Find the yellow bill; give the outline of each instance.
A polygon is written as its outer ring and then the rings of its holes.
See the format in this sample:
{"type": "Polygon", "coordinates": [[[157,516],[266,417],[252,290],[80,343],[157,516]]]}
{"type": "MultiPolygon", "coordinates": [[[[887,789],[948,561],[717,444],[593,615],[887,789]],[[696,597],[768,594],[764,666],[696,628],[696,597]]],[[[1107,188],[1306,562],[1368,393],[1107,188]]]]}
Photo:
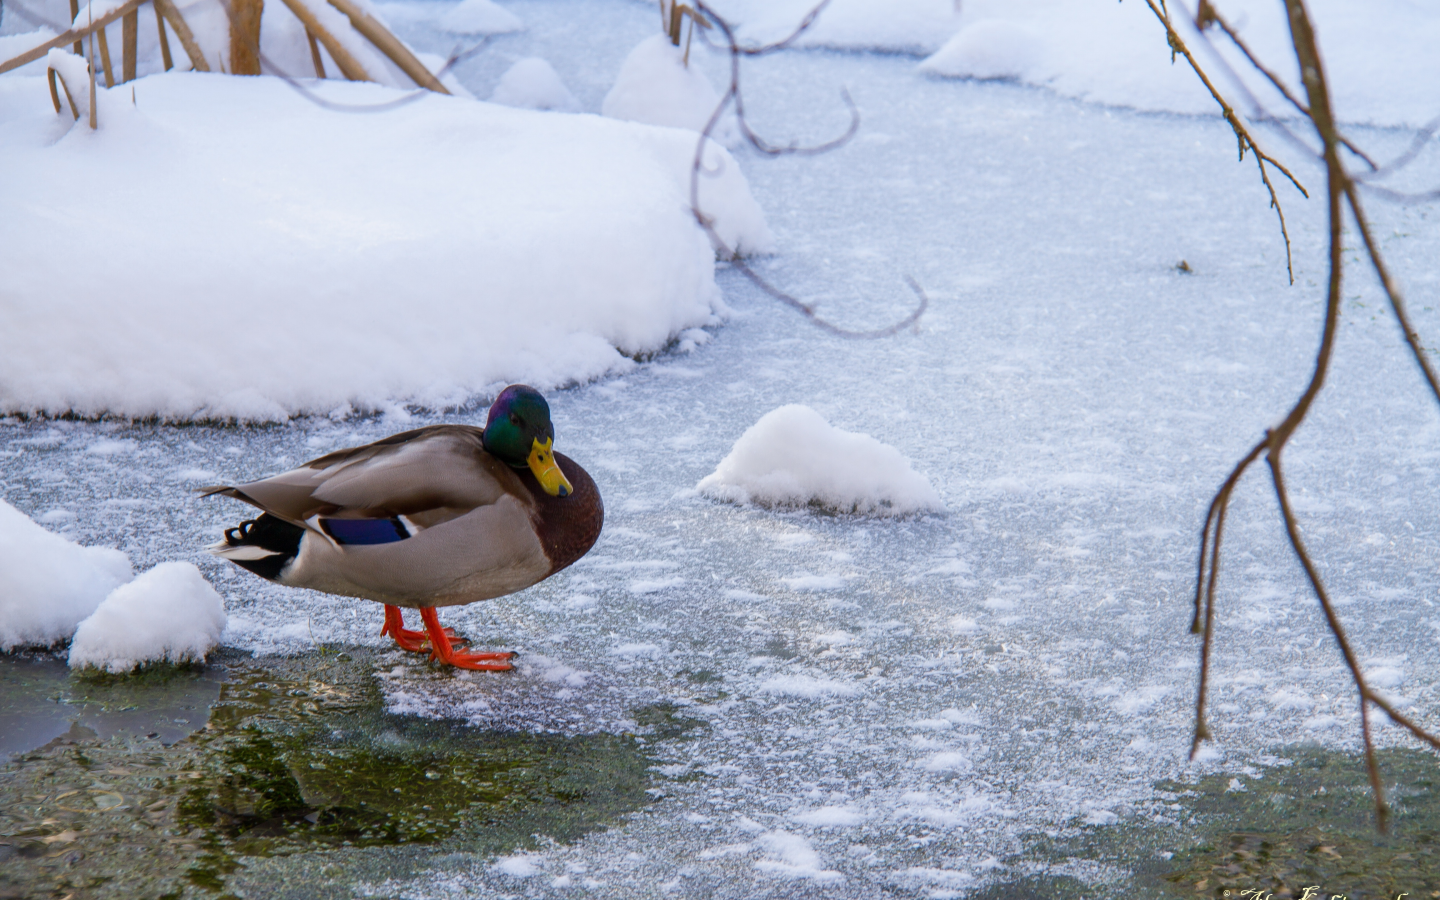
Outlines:
{"type": "Polygon", "coordinates": [[[543,443],[538,439],[534,439],[531,452],[528,458],[528,466],[543,489],[551,496],[565,497],[573,492],[573,487],[563,474],[555,460],[552,449],[553,438],[547,438],[543,443]]]}

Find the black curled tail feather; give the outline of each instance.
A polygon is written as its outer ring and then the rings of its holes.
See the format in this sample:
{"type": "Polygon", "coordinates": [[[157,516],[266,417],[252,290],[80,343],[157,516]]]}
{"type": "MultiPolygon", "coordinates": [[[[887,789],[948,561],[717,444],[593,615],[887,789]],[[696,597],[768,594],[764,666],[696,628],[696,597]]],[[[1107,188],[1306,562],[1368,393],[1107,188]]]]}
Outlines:
{"type": "Polygon", "coordinates": [[[225,540],[212,549],[216,554],[268,580],[277,580],[285,567],[298,555],[304,529],[268,513],[264,513],[257,518],[244,521],[237,526],[225,530],[225,540]]]}

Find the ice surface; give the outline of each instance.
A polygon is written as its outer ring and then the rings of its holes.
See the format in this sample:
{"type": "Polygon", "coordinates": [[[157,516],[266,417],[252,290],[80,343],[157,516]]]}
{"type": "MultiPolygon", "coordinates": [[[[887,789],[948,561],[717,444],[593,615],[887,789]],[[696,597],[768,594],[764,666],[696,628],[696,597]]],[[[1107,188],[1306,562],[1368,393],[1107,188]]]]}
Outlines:
{"type": "Polygon", "coordinates": [[[489,99],[493,102],[510,106],[542,110],[554,110],[568,112],[579,112],[580,106],[573,94],[567,89],[554,69],[547,61],[538,57],[529,57],[517,61],[503,76],[489,99]]]}
{"type": "MultiPolygon", "coordinates": [[[[0,208],[45,210],[44,215],[0,219],[0,410],[275,421],[295,413],[461,404],[505,382],[524,381],[544,388],[629,370],[634,355],[658,350],[681,331],[720,321],[713,249],[687,209],[695,137],[691,133],[593,117],[559,116],[431,95],[378,116],[322,109],[277,79],[170,73],[99,92],[102,128],[96,133],[54,114],[42,78],[0,78],[0,153],[27,178],[0,183],[0,208]]],[[[710,144],[699,198],[724,241],[746,253],[769,249],[771,235],[734,159],[710,144]]],[[[375,85],[327,82],[313,89],[341,104],[385,104],[397,95],[375,85]]]]}
{"type": "Polygon", "coordinates": [[[718,499],[742,503],[801,506],[813,504],[842,512],[889,514],[894,515],[938,510],[943,507],[933,487],[898,450],[867,435],[835,428],[816,411],[802,404],[788,404],[767,413],[741,435],[728,455],[696,487],[700,493],[718,499]]]}
{"type": "Polygon", "coordinates": [[[201,662],[218,643],[227,622],[222,599],[192,562],[169,562],[160,564],[109,593],[90,616],[78,624],[67,659],[71,668],[94,668],[116,673],[128,672],[147,663],[163,662],[176,664],[201,662]]]}
{"type": "MultiPolygon", "coordinates": [[[[130,560],[122,551],[103,547],[82,547],[46,529],[0,497],[0,650],[6,651],[25,646],[48,646],[70,639],[78,623],[91,614],[111,590],[133,578],[130,560]]],[[[50,523],[64,522],[73,516],[57,515],[59,509],[40,516],[50,523]]]]}
{"type": "MultiPolygon", "coordinates": [[[[1040,872],[1116,878],[1094,863],[1036,856],[1030,839],[1140,823],[1185,830],[1153,785],[1213,770],[1235,776],[1298,741],[1351,750],[1359,746],[1354,691],[1281,531],[1263,471],[1242,481],[1227,527],[1210,718],[1218,740],[1187,762],[1198,644],[1187,631],[1196,538],[1211,494],[1230,467],[1300,393],[1319,337],[1325,268],[1323,204],[1280,187],[1295,246],[1297,285],[1286,284],[1283,244],[1250,160],[1237,165],[1231,132],[1216,116],[1141,115],[1014,84],[923,77],[906,57],[804,51],[756,61],[745,77],[755,126],[778,141],[822,139],[846,126],[838,88],[848,84],[863,117],[858,138],[832,155],[778,160],[736,155],[775,232],[778,255],[757,269],[847,328],[881,327],[912,308],[902,275],[912,274],[934,301],[917,332],[858,342],[821,333],[728,268],[717,275],[734,315],[712,335],[592,384],[549,393],[560,449],[590,470],[607,502],[606,533],[576,566],[516,596],[441,613],[478,646],[521,650],[516,673],[453,675],[395,651],[379,673],[393,708],[492,727],[567,732],[636,730],[635,709],[665,700],[709,726],[651,744],[661,797],[609,830],[523,854],[527,878],[443,857],[374,885],[374,896],[453,898],[516,894],[597,897],[848,898],[948,896],[1040,872]],[[875,519],[717,503],[690,492],[751,422],[786,403],[805,403],[839,428],[882,436],[936,485],[947,515],[875,519]],[[808,869],[844,877],[822,883],[758,866],[804,862],[765,834],[803,838],[815,855],[808,869]],[[807,683],[849,686],[854,695],[799,696],[761,687],[807,683]],[[785,578],[841,580],[830,590],[792,590],[785,578]],[[636,593],[636,581],[672,583],[636,593]]],[[[433,421],[483,421],[482,412],[318,418],[268,428],[0,420],[0,478],[9,501],[83,542],[120,546],[142,566],[191,559],[228,600],[233,645],[267,654],[380,641],[378,605],[274,587],[202,554],[244,508],[231,500],[196,501],[190,487],[271,475],[319,454],[433,421]]],[[[1436,573],[1440,419],[1371,278],[1358,268],[1349,276],[1335,369],[1286,458],[1302,524],[1366,670],[1389,670],[1419,721],[1440,728],[1440,574],[1436,573]]],[[[548,58],[586,109],[597,109],[627,52],[657,28],[653,5],[536,0],[511,6],[528,24],[459,72],[482,97],[518,57],[548,58]]],[[[1440,329],[1440,231],[1434,203],[1395,207],[1372,199],[1370,212],[1428,347],[1440,329]]],[[[1409,145],[1408,133],[1355,127],[1353,137],[1385,158],[1409,145]]],[[[1394,183],[1422,189],[1440,183],[1434,146],[1394,183]]],[[[447,53],[454,38],[415,27],[411,44],[447,53]]],[[[1319,30],[1329,56],[1344,55],[1345,30],[1319,30]]],[[[1314,195],[1324,181],[1303,159],[1295,171],[1314,195]]],[[[1414,746],[1394,727],[1376,725],[1381,744],[1414,746]]]]}
{"type": "MultiPolygon", "coordinates": [[[[672,45],[666,35],[658,34],[647,38],[635,47],[625,59],[601,107],[602,114],[611,118],[703,131],[716,111],[721,98],[698,65],[690,66],[685,61],[684,48],[672,45]]],[[[733,116],[724,115],[710,134],[725,146],[734,147],[739,139],[733,116]]],[[[696,47],[695,56],[701,55],[696,47]]]]}

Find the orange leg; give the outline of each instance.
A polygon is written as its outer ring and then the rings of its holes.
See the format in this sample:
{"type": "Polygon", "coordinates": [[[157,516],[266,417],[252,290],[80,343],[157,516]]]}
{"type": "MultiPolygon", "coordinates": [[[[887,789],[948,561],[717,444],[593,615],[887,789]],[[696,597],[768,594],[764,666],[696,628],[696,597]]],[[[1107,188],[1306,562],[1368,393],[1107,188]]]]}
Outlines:
{"type": "Polygon", "coordinates": [[[445,664],[468,669],[491,671],[507,671],[514,668],[508,661],[519,655],[513,652],[486,652],[476,653],[460,650],[453,646],[450,631],[440,626],[437,613],[434,608],[421,608],[421,614],[429,635],[429,640],[432,650],[432,657],[445,664]]]}
{"type": "MultiPolygon", "coordinates": [[[[417,631],[404,628],[402,610],[397,606],[385,604],[385,622],[381,635],[390,635],[402,649],[413,652],[427,652],[429,640],[426,631],[417,631]]],[[[445,634],[453,641],[458,640],[463,644],[463,639],[457,639],[452,629],[444,629],[445,634]]]]}

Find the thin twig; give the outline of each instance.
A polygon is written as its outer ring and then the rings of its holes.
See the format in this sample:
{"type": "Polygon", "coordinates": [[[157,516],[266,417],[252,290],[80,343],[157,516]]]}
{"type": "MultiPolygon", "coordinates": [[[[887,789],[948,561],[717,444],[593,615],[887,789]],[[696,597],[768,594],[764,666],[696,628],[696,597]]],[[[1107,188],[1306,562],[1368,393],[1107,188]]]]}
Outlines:
{"type": "Polygon", "coordinates": [[[1242,161],[1247,148],[1253,153],[1264,185],[1269,193],[1271,207],[1276,210],[1286,250],[1287,273],[1290,284],[1294,284],[1291,244],[1282,208],[1275,190],[1266,170],[1267,163],[1279,170],[1308,200],[1309,194],[1288,169],[1272,157],[1262,151],[1233,109],[1211,81],[1171,23],[1168,12],[1154,0],[1145,0],[1146,4],[1166,29],[1167,39],[1173,55],[1178,53],[1183,56],[1221,109],[1223,117],[1235,133],[1239,149],[1239,156],[1242,161]]]}
{"type": "Polygon", "coordinates": [[[813,303],[807,303],[772,284],[729,247],[715,229],[713,219],[702,211],[699,200],[699,179],[704,169],[704,155],[712,135],[732,102],[741,133],[752,147],[765,155],[813,155],[828,152],[845,144],[858,132],[859,112],[847,91],[842,90],[842,97],[850,113],[850,124],[844,133],[828,142],[806,147],[794,142],[784,146],[768,143],[751,129],[745,114],[740,82],[742,57],[757,57],[785,49],[810,26],[831,0],[823,0],[806,15],[796,29],[782,40],[769,44],[746,47],[739,44],[732,25],[701,0],[696,1],[696,10],[723,34],[730,61],[730,84],[699,136],[691,168],[690,187],[690,207],[696,221],[705,232],[721,257],[727,260],[763,292],[800,313],[816,326],[838,336],[860,339],[875,339],[894,335],[915,324],[928,308],[929,298],[921,286],[909,275],[904,278],[919,301],[916,308],[903,319],[883,328],[867,331],[857,331],[839,327],[818,316],[813,303]]]}
{"type": "MultiPolygon", "coordinates": [[[[1338,331],[1343,275],[1342,230],[1344,209],[1347,203],[1361,232],[1371,262],[1385,290],[1405,338],[1435,398],[1440,403],[1440,382],[1407,315],[1402,295],[1389,272],[1360,204],[1355,179],[1347,172],[1339,157],[1342,146],[1353,151],[1336,128],[1325,74],[1304,0],[1284,0],[1290,22],[1291,40],[1309,102],[1302,104],[1282,88],[1282,92],[1310,120],[1322,144],[1322,155],[1326,168],[1329,272],[1325,317],[1320,345],[1307,388],[1278,425],[1232,470],[1212,501],[1202,533],[1192,628],[1203,633],[1202,660],[1192,758],[1201,741],[1210,736],[1205,717],[1210,652],[1213,641],[1215,595],[1224,519],[1235,483],[1261,452],[1265,453],[1287,537],[1306,575],[1357,689],[1365,763],[1376,805],[1377,828],[1384,832],[1389,816],[1374,746],[1369,707],[1373,703],[1395,723],[1440,750],[1440,739],[1404,715],[1368,686],[1361,666],[1331,600],[1319,570],[1305,544],[1289,496],[1282,465],[1283,449],[1305,418],[1324,385],[1338,331]]],[[[1265,71],[1208,4],[1202,1],[1199,26],[1208,21],[1222,25],[1256,68],[1265,71]]]]}

